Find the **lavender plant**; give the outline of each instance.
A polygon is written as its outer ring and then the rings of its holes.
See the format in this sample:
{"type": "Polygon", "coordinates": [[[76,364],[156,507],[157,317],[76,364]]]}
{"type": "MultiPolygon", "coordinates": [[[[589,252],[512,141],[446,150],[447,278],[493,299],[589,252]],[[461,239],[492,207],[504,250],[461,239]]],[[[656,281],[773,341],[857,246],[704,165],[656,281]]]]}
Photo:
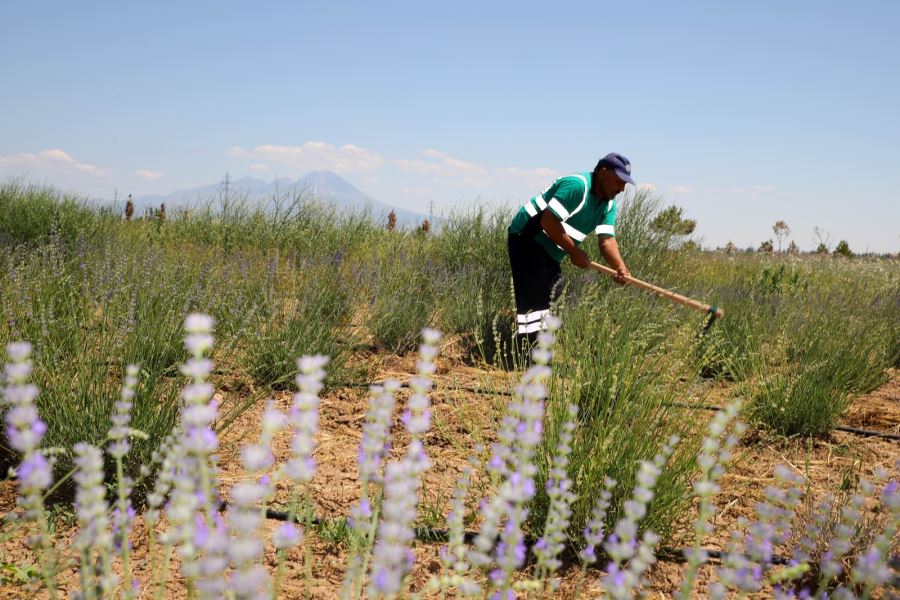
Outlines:
{"type": "MultiPolygon", "coordinates": [[[[261,560],[264,548],[259,532],[264,520],[264,514],[260,511],[259,504],[265,505],[273,492],[270,479],[267,475],[261,476],[257,474],[275,465],[271,447],[274,436],[286,424],[286,416],[277,409],[274,402],[269,401],[263,414],[259,442],[242,447],[241,456],[244,469],[252,474],[253,479],[237,483],[231,490],[231,503],[228,516],[228,528],[231,538],[223,540],[232,569],[229,587],[215,590],[218,598],[229,589],[237,599],[250,599],[273,596],[272,582],[261,560]]],[[[278,537],[279,547],[292,536],[290,532],[282,531],[278,537]]]]}
{"type": "Polygon", "coordinates": [[[146,438],[146,434],[129,427],[135,392],[138,382],[139,367],[128,364],[120,399],[116,404],[111,427],[108,436],[110,443],[107,449],[116,462],[116,483],[117,499],[112,515],[113,547],[121,555],[125,585],[124,597],[128,600],[134,597],[138,587],[137,582],[132,580],[132,576],[130,556],[131,548],[130,532],[136,514],[130,500],[134,482],[124,474],[124,459],[131,448],[130,437],[146,438]]]}
{"type": "MultiPolygon", "coordinates": [[[[464,528],[466,509],[465,503],[469,492],[474,472],[478,465],[474,457],[470,457],[469,462],[458,479],[456,483],[447,518],[447,524],[449,532],[448,544],[441,548],[441,560],[444,572],[440,575],[433,575],[428,581],[428,591],[435,593],[439,592],[441,599],[445,598],[448,589],[455,588],[462,597],[474,597],[480,593],[480,587],[466,574],[470,571],[470,566],[467,561],[467,549],[465,545],[465,535],[464,528]]],[[[480,453],[480,449],[476,449],[476,454],[480,453]]]]}
{"type": "Polygon", "coordinates": [[[359,596],[362,585],[362,579],[367,570],[379,516],[383,489],[382,471],[385,455],[389,449],[390,427],[395,399],[395,394],[400,388],[400,383],[395,380],[387,380],[381,385],[374,385],[370,387],[371,398],[362,433],[357,460],[359,466],[360,500],[351,508],[350,525],[354,534],[352,548],[345,570],[341,593],[341,600],[348,600],[359,596]]]}
{"type": "Polygon", "coordinates": [[[18,481],[17,507],[23,512],[13,517],[20,523],[36,525],[37,531],[29,536],[28,542],[42,560],[41,571],[44,583],[53,599],[57,597],[53,560],[50,554],[51,543],[45,510],[43,493],[52,484],[52,465],[41,448],[41,442],[47,428],[39,416],[34,403],[39,391],[30,380],[32,369],[31,354],[32,348],[29,342],[16,342],[6,346],[8,361],[4,368],[5,385],[3,391],[5,410],[6,435],[9,445],[22,456],[21,463],[15,471],[18,481]]]}
{"type": "MultiPolygon", "coordinates": [[[[549,505],[543,534],[534,545],[533,551],[537,558],[537,578],[541,583],[541,595],[545,594],[544,581],[562,565],[559,556],[563,550],[571,515],[571,505],[576,497],[572,489],[573,483],[567,472],[568,457],[572,450],[571,446],[576,423],[578,409],[576,404],[570,404],[554,454],[552,465],[546,485],[546,491],[549,498],[549,505]]],[[[558,580],[549,581],[551,591],[558,587],[558,580]]]]}
{"type": "Polygon", "coordinates": [[[277,596],[283,576],[286,550],[299,542],[301,538],[305,541],[304,550],[304,561],[308,586],[312,578],[312,560],[307,536],[293,524],[294,518],[298,513],[298,507],[303,509],[308,530],[312,516],[312,501],[310,497],[309,484],[315,474],[316,466],[313,454],[319,421],[319,394],[322,389],[328,357],[317,355],[300,357],[297,362],[298,373],[295,380],[299,391],[294,396],[288,419],[293,431],[291,447],[292,455],[280,468],[279,475],[292,483],[291,498],[288,507],[288,520],[279,529],[274,541],[278,555],[278,565],[273,592],[277,596]]]}
{"type": "Polygon", "coordinates": [[[556,340],[554,333],[561,326],[558,318],[549,315],[546,322],[547,329],[539,334],[537,347],[533,353],[534,365],[524,374],[502,423],[497,442],[492,447],[492,458],[488,466],[489,471],[498,481],[496,494],[482,501],[481,508],[483,519],[481,528],[468,555],[469,562],[476,568],[488,571],[489,584],[497,590],[498,597],[505,599],[514,594],[512,575],[525,561],[525,550],[523,526],[528,515],[528,504],[535,491],[534,479],[536,472],[534,457],[543,432],[544,400],[546,396],[545,384],[551,373],[549,363],[552,357],[552,347],[556,340]]]}
{"type": "MultiPolygon", "coordinates": [[[[213,368],[213,362],[204,356],[213,346],[213,319],[207,315],[194,313],[186,318],[184,328],[187,334],[184,341],[191,357],[181,369],[190,381],[182,391],[183,404],[179,434],[183,439],[175,448],[173,481],[166,513],[169,526],[162,541],[168,546],[175,547],[181,561],[181,569],[191,592],[200,578],[200,593],[209,585],[215,587],[216,581],[208,582],[210,578],[215,578],[219,575],[201,571],[198,558],[206,548],[213,555],[219,548],[204,546],[218,544],[218,537],[208,533],[221,527],[218,515],[219,503],[216,471],[218,439],[212,425],[217,415],[218,401],[213,398],[213,386],[206,381],[213,368]]],[[[164,561],[163,576],[168,564],[164,561]]]]}
{"type": "Polygon", "coordinates": [[[703,441],[697,463],[700,471],[699,478],[694,484],[694,492],[700,501],[697,519],[694,524],[695,533],[693,547],[685,553],[688,565],[684,575],[678,598],[688,600],[693,592],[697,572],[700,566],[708,561],[708,553],[700,547],[704,538],[713,532],[711,521],[715,514],[714,498],[720,490],[718,482],[732,456],[732,452],[745,428],[743,422],[736,423],[731,434],[726,436],[729,423],[736,419],[742,403],[738,400],[730,403],[724,410],[717,413],[710,422],[707,436],[703,441]]]}
{"type": "Polygon", "coordinates": [[[631,499],[624,503],[624,516],[617,521],[614,531],[607,538],[604,548],[611,560],[607,567],[608,576],[600,582],[610,596],[618,600],[630,598],[644,582],[644,574],[649,566],[655,561],[655,547],[660,537],[650,530],[645,530],[639,540],[638,535],[641,520],[647,515],[647,507],[654,495],[654,488],[663,468],[679,440],[676,436],[672,436],[652,461],[642,461],[639,467],[636,484],[631,499]]]}
{"type": "Polygon", "coordinates": [[[401,419],[411,437],[406,453],[400,460],[387,465],[384,478],[384,501],[382,505],[383,517],[378,527],[378,534],[373,551],[373,558],[369,589],[371,597],[396,597],[401,593],[404,579],[412,569],[414,562],[412,543],[415,536],[412,527],[415,522],[421,478],[431,463],[424,449],[422,437],[430,428],[431,420],[428,393],[432,386],[431,377],[435,371],[435,359],[438,353],[438,343],[442,334],[429,328],[422,331],[422,343],[419,350],[420,359],[417,363],[417,374],[410,385],[413,390],[401,419]]]}
{"type": "Polygon", "coordinates": [[[585,544],[578,555],[581,566],[573,595],[576,599],[580,597],[588,566],[597,562],[598,558],[596,551],[597,547],[602,545],[605,535],[605,522],[610,505],[613,491],[617,485],[616,481],[610,478],[606,478],[592,510],[590,519],[583,531],[585,544]]]}
{"type": "Polygon", "coordinates": [[[81,597],[87,600],[110,597],[119,580],[112,571],[111,564],[113,540],[109,527],[108,508],[105,498],[105,489],[103,483],[103,456],[100,450],[88,444],[80,443],[74,447],[76,469],[75,480],[78,485],[76,496],[76,512],[79,528],[74,544],[80,554],[81,597]]]}
{"type": "MultiPolygon", "coordinates": [[[[151,533],[158,526],[162,509],[167,516],[163,563],[151,565],[153,596],[165,594],[170,552],[178,552],[189,595],[196,597],[272,597],[278,594],[285,550],[308,538],[312,503],[306,494],[315,470],[313,454],[325,357],[305,357],[298,361],[297,391],[288,417],[270,403],[263,412],[259,440],[241,449],[241,462],[251,478],[233,486],[226,519],[218,496],[217,437],[213,427],[218,407],[210,382],[213,319],[196,313],[185,320],[186,346],[191,356],[181,370],[190,379],[184,389],[180,425],[153,459],[160,469],[144,515],[151,533]],[[262,563],[264,545],[260,533],[264,511],[272,495],[269,469],[293,484],[290,519],[271,537],[280,561],[273,581],[262,563]],[[293,428],[292,456],[278,468],[271,449],[274,437],[289,421],[293,428]],[[294,523],[300,503],[308,507],[305,531],[294,523]]],[[[767,488],[754,522],[744,522],[718,572],[721,582],[710,585],[710,596],[723,598],[730,588],[740,596],[769,587],[778,599],[803,596],[870,597],[894,576],[888,563],[900,524],[900,496],[896,480],[879,471],[873,484],[862,482],[858,493],[827,499],[808,522],[798,521],[804,479],[780,466],[774,474],[780,485],[767,488]],[[875,512],[867,508],[866,499],[879,495],[880,505],[875,512]],[[790,551],[793,562],[780,567],[778,555],[790,551]]],[[[493,597],[507,599],[522,591],[546,596],[563,545],[571,499],[567,459],[571,448],[577,410],[569,404],[557,438],[547,484],[550,506],[542,537],[534,548],[536,568],[532,579],[517,575],[525,559],[525,523],[535,494],[536,450],[544,435],[544,402],[558,321],[552,318],[533,355],[535,366],[525,373],[499,433],[488,468],[495,478],[496,493],[481,502],[482,528],[468,549],[463,534],[466,497],[475,469],[466,469],[457,487],[449,520],[451,540],[442,557],[445,573],[431,578],[427,591],[473,596],[483,593],[474,570],[483,571],[493,597]]],[[[404,454],[386,465],[397,381],[375,388],[360,447],[361,500],[352,510],[355,535],[342,596],[360,598],[367,574],[369,597],[404,596],[415,559],[412,550],[422,476],[430,463],[423,440],[430,427],[430,394],[440,334],[426,329],[410,397],[400,418],[410,437],[404,454]]],[[[130,571],[131,483],[120,467],[138,433],[131,427],[130,416],[137,383],[137,368],[129,367],[113,417],[106,450],[119,466],[113,507],[107,506],[101,449],[86,443],[75,446],[76,509],[79,528],[74,543],[80,554],[81,598],[139,595],[130,571]]],[[[612,598],[630,598],[644,581],[659,539],[645,521],[678,439],[672,437],[653,461],[640,462],[632,496],[615,512],[612,495],[617,483],[608,477],[594,502],[581,554],[582,572],[596,559],[599,544],[611,559],[601,585],[612,598]],[[610,514],[619,517],[611,533],[604,531],[610,514]]],[[[19,468],[20,520],[41,529],[34,546],[46,565],[45,583],[52,596],[56,590],[43,497],[52,482],[46,452],[39,447],[45,430],[32,403],[38,392],[30,382],[30,346],[10,346],[5,389],[7,437],[23,457],[19,468]]],[[[697,568],[705,561],[699,541],[708,531],[719,479],[742,426],[725,433],[738,410],[736,403],[714,418],[696,461],[701,474],[693,489],[702,500],[681,597],[690,597],[697,568]]],[[[312,562],[305,552],[307,595],[311,594],[312,562]]]]}

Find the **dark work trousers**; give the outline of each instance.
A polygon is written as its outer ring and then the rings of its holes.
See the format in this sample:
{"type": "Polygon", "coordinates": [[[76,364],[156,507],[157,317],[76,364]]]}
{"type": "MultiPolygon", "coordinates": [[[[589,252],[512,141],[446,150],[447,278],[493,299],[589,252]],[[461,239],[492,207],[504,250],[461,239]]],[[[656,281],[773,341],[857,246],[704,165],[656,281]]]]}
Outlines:
{"type": "Polygon", "coordinates": [[[534,345],[539,331],[545,328],[544,320],[548,314],[551,303],[559,295],[561,276],[561,265],[549,255],[541,244],[534,240],[534,235],[508,233],[508,251],[513,279],[517,318],[517,338],[520,349],[526,341],[530,347],[534,345]]]}

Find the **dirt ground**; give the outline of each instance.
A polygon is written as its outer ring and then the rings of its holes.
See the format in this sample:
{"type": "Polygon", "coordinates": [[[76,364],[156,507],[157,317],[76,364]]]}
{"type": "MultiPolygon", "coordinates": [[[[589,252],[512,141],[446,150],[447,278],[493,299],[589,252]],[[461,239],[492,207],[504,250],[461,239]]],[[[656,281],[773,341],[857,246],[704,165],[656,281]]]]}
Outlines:
{"type": "MultiPolygon", "coordinates": [[[[815,495],[836,490],[847,473],[857,470],[863,476],[870,476],[878,466],[891,469],[900,454],[900,442],[836,432],[809,445],[802,441],[750,436],[739,446],[735,460],[722,482],[722,493],[717,499],[716,532],[704,543],[707,548],[723,548],[726,534],[741,516],[750,517],[764,487],[772,482],[776,464],[791,465],[801,473],[808,467],[815,495]]],[[[456,480],[475,446],[489,444],[498,419],[509,397],[501,394],[473,393],[471,389],[509,391],[517,374],[475,369],[454,360],[440,360],[433,396],[434,427],[424,440],[433,464],[426,476],[419,508],[424,524],[440,528],[456,480]]],[[[324,395],[321,406],[321,425],[316,456],[318,471],[312,485],[317,516],[327,519],[346,515],[358,495],[356,456],[369,392],[359,388],[342,388],[324,395]]],[[[890,382],[868,395],[856,398],[841,422],[845,426],[900,434],[900,374],[894,374],[890,382]]],[[[347,556],[343,543],[312,533],[313,579],[311,589],[313,598],[337,598],[347,556]]],[[[238,458],[239,447],[255,439],[263,403],[256,403],[223,436],[220,450],[224,496],[235,482],[243,477],[238,458]]],[[[670,598],[680,583],[683,565],[673,562],[660,562],[650,571],[647,592],[649,598],[670,598]]],[[[142,584],[142,598],[152,597],[148,589],[150,554],[145,524],[138,516],[133,537],[135,576],[142,584]]],[[[432,574],[440,572],[439,544],[417,543],[416,564],[412,577],[411,590],[419,590],[432,574]]],[[[305,582],[302,547],[291,550],[280,598],[304,598],[305,582]]],[[[392,377],[407,382],[414,371],[414,356],[381,358],[374,381],[392,377]]],[[[0,543],[0,562],[22,565],[34,561],[20,538],[0,543]]],[[[563,583],[555,598],[571,598],[580,570],[575,566],[562,571],[563,583]]],[[[718,384],[698,392],[698,401],[720,403],[729,396],[729,388],[718,384]]],[[[14,485],[4,481],[0,485],[0,514],[14,507],[14,485]]],[[[590,570],[584,590],[586,597],[597,597],[602,571],[590,570]]],[[[0,586],[0,598],[22,598],[34,595],[27,587],[0,586]]],[[[70,567],[61,576],[62,590],[66,596],[77,588],[77,573],[70,567]]],[[[274,451],[280,460],[289,455],[289,438],[286,432],[276,437],[274,451]]],[[[75,528],[61,523],[57,533],[59,548],[66,548],[75,528]]],[[[694,595],[703,598],[712,567],[705,567],[694,595]]],[[[184,592],[176,580],[169,583],[166,598],[184,598],[184,592]]],[[[284,483],[277,486],[275,504],[285,504],[290,493],[284,483]]],[[[289,392],[273,397],[280,407],[286,410],[292,400],[289,392]]],[[[265,555],[272,571],[277,563],[271,545],[265,555]]],[[[713,413],[698,410],[698,426],[704,425],[713,413]]],[[[398,453],[406,441],[400,433],[393,442],[398,453]]],[[[278,522],[267,521],[267,540],[278,522]]],[[[405,389],[397,400],[397,416],[405,398],[405,389]]],[[[224,392],[225,404],[237,399],[224,392]]],[[[693,515],[685,514],[684,521],[689,523],[693,515]]]]}

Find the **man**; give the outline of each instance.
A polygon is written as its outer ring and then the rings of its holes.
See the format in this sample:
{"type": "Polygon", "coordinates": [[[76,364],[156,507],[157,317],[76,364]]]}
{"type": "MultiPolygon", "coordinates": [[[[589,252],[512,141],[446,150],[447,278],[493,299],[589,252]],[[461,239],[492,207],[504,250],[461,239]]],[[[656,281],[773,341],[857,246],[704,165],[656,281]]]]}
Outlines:
{"type": "Polygon", "coordinates": [[[578,173],[559,178],[542,192],[524,204],[518,211],[508,229],[508,251],[512,271],[517,313],[517,337],[520,348],[526,340],[532,346],[539,330],[544,329],[544,319],[549,312],[551,301],[558,295],[561,275],[560,263],[567,255],[578,268],[587,268],[591,259],[579,246],[592,231],[598,234],[600,254],[617,273],[615,280],[622,285],[630,274],[621,256],[615,239],[616,197],[632,179],[630,161],[619,154],[611,153],[601,159],[591,173],[578,173]]]}

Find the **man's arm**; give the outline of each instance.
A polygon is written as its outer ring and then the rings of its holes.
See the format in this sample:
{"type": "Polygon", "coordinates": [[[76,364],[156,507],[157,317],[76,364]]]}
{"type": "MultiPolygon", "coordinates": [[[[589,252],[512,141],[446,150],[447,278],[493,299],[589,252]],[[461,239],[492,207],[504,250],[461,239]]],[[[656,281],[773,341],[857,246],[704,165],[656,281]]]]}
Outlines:
{"type": "Polygon", "coordinates": [[[572,239],[565,231],[560,220],[552,213],[546,209],[541,216],[540,223],[549,238],[566,252],[574,265],[580,268],[587,268],[589,264],[590,260],[586,252],[577,247],[572,239]]]}
{"type": "Polygon", "coordinates": [[[625,283],[625,277],[630,277],[631,275],[626,266],[620,254],[618,245],[614,237],[601,235],[598,238],[600,251],[603,258],[611,267],[617,271],[617,275],[614,277],[615,281],[621,285],[625,283]]]}

